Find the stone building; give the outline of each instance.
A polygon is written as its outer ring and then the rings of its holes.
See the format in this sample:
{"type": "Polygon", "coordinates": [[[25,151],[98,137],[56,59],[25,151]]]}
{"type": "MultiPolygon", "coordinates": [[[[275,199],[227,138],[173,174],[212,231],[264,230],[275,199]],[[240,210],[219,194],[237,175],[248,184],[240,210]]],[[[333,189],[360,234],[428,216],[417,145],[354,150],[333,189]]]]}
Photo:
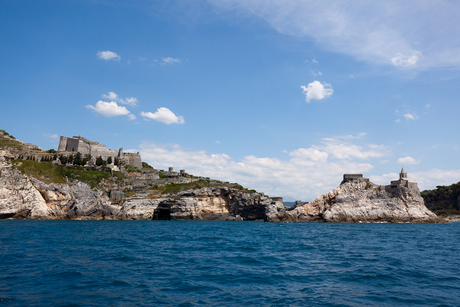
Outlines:
{"type": "Polygon", "coordinates": [[[342,180],[341,185],[347,182],[354,180],[364,180],[369,181],[369,179],[367,178],[363,178],[363,175],[361,174],[344,174],[343,177],[343,182],[342,180]]]}
{"type": "Polygon", "coordinates": [[[118,151],[109,149],[104,145],[97,142],[93,142],[81,136],[77,136],[71,137],[60,136],[60,140],[58,148],[58,153],[64,153],[79,152],[84,155],[88,154],[95,157],[101,157],[105,160],[109,157],[116,158],[125,163],[134,167],[141,169],[142,165],[141,157],[139,152],[135,153],[124,153],[122,147],[118,151]]]}
{"type": "MultiPolygon", "coordinates": [[[[407,178],[407,174],[404,169],[403,167],[400,174],[399,173],[400,178],[397,180],[393,180],[390,185],[380,186],[380,189],[385,190],[389,192],[395,191],[399,188],[402,187],[407,188],[414,191],[418,191],[418,187],[416,182],[414,180],[407,178]]],[[[355,180],[362,180],[369,181],[369,179],[368,178],[364,178],[362,174],[344,174],[343,176],[343,180],[341,183],[341,185],[347,182],[355,180]]]]}
{"type": "Polygon", "coordinates": [[[385,190],[390,191],[396,190],[397,188],[402,187],[409,188],[407,189],[414,190],[418,190],[418,188],[417,184],[414,180],[407,178],[407,174],[404,169],[403,167],[399,176],[400,176],[399,180],[397,180],[391,181],[390,185],[385,186],[385,190]]]}

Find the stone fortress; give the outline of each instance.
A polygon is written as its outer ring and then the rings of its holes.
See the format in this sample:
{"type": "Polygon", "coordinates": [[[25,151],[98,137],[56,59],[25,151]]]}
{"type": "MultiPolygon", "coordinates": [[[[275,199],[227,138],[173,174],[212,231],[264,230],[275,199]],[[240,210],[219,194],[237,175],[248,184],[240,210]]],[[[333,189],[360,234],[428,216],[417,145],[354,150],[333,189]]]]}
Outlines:
{"type": "Polygon", "coordinates": [[[123,152],[123,148],[120,148],[118,151],[109,149],[104,145],[97,142],[93,142],[81,136],[67,137],[61,135],[59,144],[58,149],[58,153],[65,153],[78,152],[84,155],[88,154],[94,157],[102,157],[105,161],[109,156],[113,159],[117,158],[122,161],[129,165],[137,168],[142,170],[142,162],[141,157],[139,152],[135,153],[129,153],[123,152]]]}
{"type": "MultiPolygon", "coordinates": [[[[414,180],[407,178],[407,174],[403,167],[399,175],[400,179],[392,181],[390,185],[380,186],[381,189],[390,192],[396,191],[399,188],[403,187],[413,191],[419,191],[417,184],[414,180]]],[[[341,185],[349,181],[358,180],[362,180],[370,182],[368,178],[363,178],[363,174],[344,174],[343,176],[343,180],[341,183],[341,185]]]]}

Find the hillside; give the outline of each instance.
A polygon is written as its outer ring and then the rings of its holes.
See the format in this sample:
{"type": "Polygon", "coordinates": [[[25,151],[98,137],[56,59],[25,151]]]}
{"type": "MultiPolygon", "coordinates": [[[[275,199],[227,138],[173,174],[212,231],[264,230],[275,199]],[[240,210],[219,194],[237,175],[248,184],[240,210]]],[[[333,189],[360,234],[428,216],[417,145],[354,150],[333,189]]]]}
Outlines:
{"type": "Polygon", "coordinates": [[[447,186],[437,186],[436,189],[430,190],[426,190],[421,192],[421,196],[424,198],[425,204],[427,207],[438,215],[442,216],[455,215],[460,215],[460,182],[447,186]]]}

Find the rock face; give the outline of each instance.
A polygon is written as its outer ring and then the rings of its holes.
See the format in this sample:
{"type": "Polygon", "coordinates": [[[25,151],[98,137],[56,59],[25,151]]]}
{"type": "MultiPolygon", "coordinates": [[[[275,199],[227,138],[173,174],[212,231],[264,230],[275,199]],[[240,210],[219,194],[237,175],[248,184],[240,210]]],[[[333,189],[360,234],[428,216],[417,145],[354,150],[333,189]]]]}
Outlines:
{"type": "Polygon", "coordinates": [[[123,190],[111,189],[107,192],[97,189],[93,189],[86,183],[75,180],[67,184],[45,183],[35,178],[25,176],[11,166],[4,157],[0,156],[0,218],[55,219],[107,219],[150,220],[154,219],[163,220],[263,220],[265,216],[265,208],[272,203],[272,199],[259,193],[244,193],[235,188],[217,187],[189,190],[156,198],[151,198],[141,193],[125,198],[123,190]]]}
{"type": "Polygon", "coordinates": [[[0,218],[23,218],[38,219],[42,218],[53,219],[57,217],[52,209],[47,204],[43,197],[28,178],[22,175],[19,171],[12,169],[10,165],[6,163],[3,157],[0,157],[0,218]]]}
{"type": "Polygon", "coordinates": [[[139,220],[262,220],[269,222],[440,222],[436,215],[426,208],[418,190],[401,187],[390,191],[364,180],[352,180],[325,194],[319,196],[312,202],[291,207],[285,207],[280,199],[272,199],[260,193],[244,193],[238,189],[224,186],[208,187],[183,191],[173,194],[157,196],[142,192],[126,195],[122,189],[112,188],[108,190],[92,188],[87,184],[77,180],[71,181],[66,184],[45,183],[35,178],[24,176],[0,155],[0,218],[53,219],[106,219],[139,220]]]}
{"type": "Polygon", "coordinates": [[[320,195],[313,201],[288,211],[278,206],[273,205],[267,209],[266,221],[280,222],[308,222],[313,221],[336,222],[409,222],[424,223],[443,222],[437,216],[426,208],[418,190],[401,187],[390,193],[380,186],[375,185],[365,180],[353,180],[345,183],[333,190],[325,194],[320,195]]]}

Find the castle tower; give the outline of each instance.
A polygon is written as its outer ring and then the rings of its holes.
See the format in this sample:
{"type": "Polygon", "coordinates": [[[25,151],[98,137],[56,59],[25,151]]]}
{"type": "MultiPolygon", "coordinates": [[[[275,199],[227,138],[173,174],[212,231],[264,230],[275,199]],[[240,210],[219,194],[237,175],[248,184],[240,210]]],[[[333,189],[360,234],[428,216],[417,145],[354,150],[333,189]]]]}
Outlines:
{"type": "Polygon", "coordinates": [[[58,151],[65,151],[67,146],[67,137],[61,135],[60,138],[59,146],[58,147],[58,151]]]}
{"type": "Polygon", "coordinates": [[[407,179],[407,174],[404,169],[403,167],[400,174],[400,179],[407,179]]]}

